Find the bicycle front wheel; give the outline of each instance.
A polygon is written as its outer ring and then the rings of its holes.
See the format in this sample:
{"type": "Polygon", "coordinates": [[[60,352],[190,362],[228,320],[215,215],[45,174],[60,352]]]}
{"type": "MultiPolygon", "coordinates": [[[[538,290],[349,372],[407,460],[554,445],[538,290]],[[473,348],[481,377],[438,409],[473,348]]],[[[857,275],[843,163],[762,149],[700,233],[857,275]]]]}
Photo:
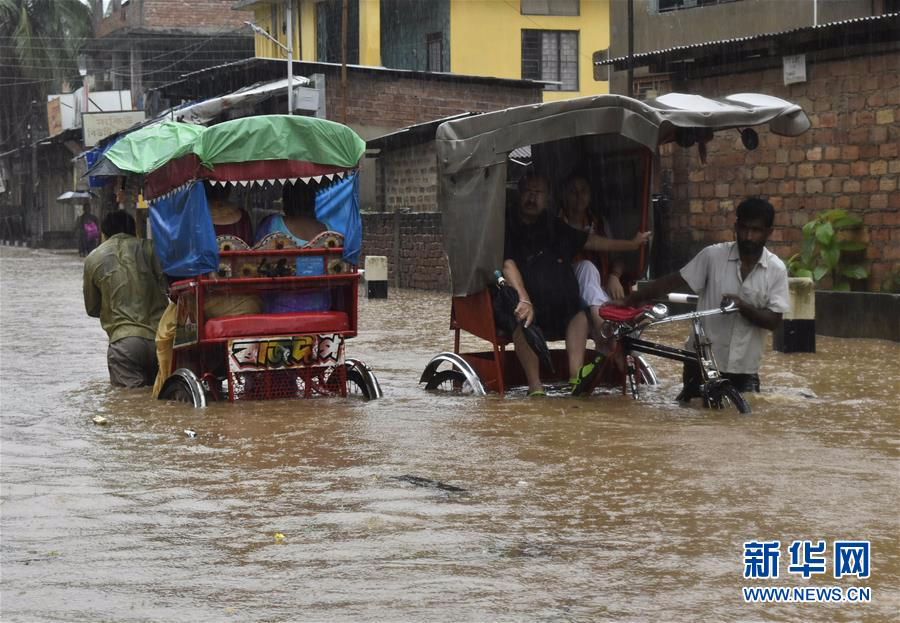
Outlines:
{"type": "Polygon", "coordinates": [[[728,381],[720,381],[715,383],[711,383],[707,390],[704,402],[708,408],[721,409],[726,409],[730,407],[734,407],[742,414],[747,414],[751,413],[751,407],[739,390],[728,381]]]}

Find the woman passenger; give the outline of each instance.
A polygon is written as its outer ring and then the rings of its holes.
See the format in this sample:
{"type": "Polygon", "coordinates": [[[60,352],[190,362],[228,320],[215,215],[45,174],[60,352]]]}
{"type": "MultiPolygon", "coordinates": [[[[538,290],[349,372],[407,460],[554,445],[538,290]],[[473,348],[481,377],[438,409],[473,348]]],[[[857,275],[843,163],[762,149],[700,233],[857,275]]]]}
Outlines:
{"type": "MultiPolygon", "coordinates": [[[[327,230],[326,226],[315,217],[316,187],[298,182],[292,185],[286,184],[282,192],[283,206],[283,214],[274,214],[261,221],[256,233],[256,243],[275,232],[279,232],[288,236],[297,247],[302,247],[321,233],[327,230]]],[[[273,313],[295,311],[318,311],[330,309],[331,297],[327,288],[318,287],[313,290],[273,293],[266,297],[266,312],[273,313]]],[[[295,272],[296,276],[310,276],[321,275],[325,273],[323,258],[318,255],[301,256],[296,257],[295,272]]]]}
{"type": "MultiPolygon", "coordinates": [[[[590,307],[592,326],[592,336],[598,347],[606,341],[599,336],[599,328],[602,323],[599,313],[600,307],[610,301],[624,298],[625,293],[621,282],[622,262],[615,262],[609,272],[605,290],[597,263],[602,259],[597,253],[583,252],[575,257],[573,265],[583,303],[590,307]]],[[[559,216],[571,227],[599,235],[613,245],[614,239],[606,238],[603,234],[605,228],[599,219],[590,209],[591,199],[591,188],[586,178],[578,174],[571,174],[562,185],[562,208],[559,216]]]]}

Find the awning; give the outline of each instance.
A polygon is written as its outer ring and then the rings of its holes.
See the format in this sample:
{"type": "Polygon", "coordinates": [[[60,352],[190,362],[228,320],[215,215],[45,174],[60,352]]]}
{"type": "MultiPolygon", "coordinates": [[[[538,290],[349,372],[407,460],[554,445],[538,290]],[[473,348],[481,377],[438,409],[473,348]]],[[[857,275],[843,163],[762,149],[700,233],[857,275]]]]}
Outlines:
{"type": "MultiPolygon", "coordinates": [[[[227,95],[210,99],[167,113],[166,117],[170,120],[180,121],[197,124],[206,124],[227,109],[252,104],[286,92],[288,82],[286,78],[277,81],[253,85],[246,87],[227,95]]],[[[310,84],[310,80],[301,76],[294,76],[292,83],[294,88],[310,84]]]]}

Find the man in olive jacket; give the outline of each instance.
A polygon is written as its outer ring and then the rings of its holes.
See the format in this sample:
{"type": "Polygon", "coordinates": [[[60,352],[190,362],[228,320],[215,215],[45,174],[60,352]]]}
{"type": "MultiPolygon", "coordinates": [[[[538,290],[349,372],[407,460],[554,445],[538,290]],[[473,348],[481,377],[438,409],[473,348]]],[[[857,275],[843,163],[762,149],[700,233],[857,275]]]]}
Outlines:
{"type": "Polygon", "coordinates": [[[126,211],[119,210],[108,213],[100,225],[105,241],[87,256],[84,266],[83,290],[86,313],[90,316],[98,317],[109,338],[107,358],[111,384],[132,388],[153,384],[157,368],[155,336],[160,317],[166,306],[165,280],[154,253],[151,241],[135,238],[135,221],[126,211]]]}

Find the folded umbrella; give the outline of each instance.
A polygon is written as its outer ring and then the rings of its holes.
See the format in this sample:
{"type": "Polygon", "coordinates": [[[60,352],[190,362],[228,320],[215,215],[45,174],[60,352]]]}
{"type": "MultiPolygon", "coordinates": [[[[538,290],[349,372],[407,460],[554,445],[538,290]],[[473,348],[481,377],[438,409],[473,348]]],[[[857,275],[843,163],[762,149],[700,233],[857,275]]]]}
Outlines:
{"type": "Polygon", "coordinates": [[[518,292],[504,281],[503,277],[499,277],[493,292],[493,307],[495,322],[498,328],[511,336],[517,326],[522,326],[523,334],[529,346],[538,357],[540,362],[546,366],[551,372],[555,372],[548,347],[543,333],[537,324],[533,322],[527,328],[515,318],[515,310],[519,302],[518,292]]]}

